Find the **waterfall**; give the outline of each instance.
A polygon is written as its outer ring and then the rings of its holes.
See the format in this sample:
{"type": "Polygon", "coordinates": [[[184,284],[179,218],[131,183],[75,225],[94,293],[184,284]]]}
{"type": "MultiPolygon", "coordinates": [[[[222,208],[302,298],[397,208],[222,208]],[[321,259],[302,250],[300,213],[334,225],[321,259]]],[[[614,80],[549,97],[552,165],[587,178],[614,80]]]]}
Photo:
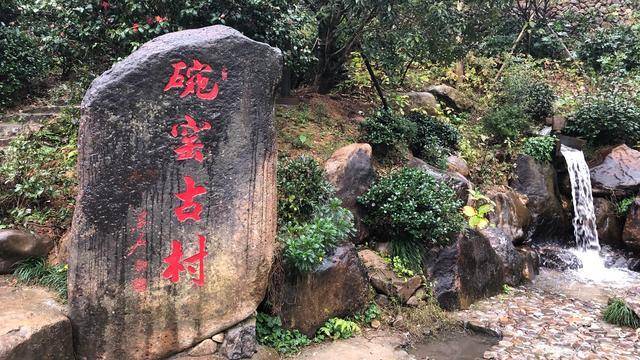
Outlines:
{"type": "Polygon", "coordinates": [[[582,151],[574,149],[565,145],[561,145],[561,152],[565,159],[568,167],[572,191],[573,205],[575,215],[573,221],[575,239],[578,249],[585,251],[588,250],[600,250],[600,248],[596,226],[596,222],[590,176],[590,172],[582,151]]]}

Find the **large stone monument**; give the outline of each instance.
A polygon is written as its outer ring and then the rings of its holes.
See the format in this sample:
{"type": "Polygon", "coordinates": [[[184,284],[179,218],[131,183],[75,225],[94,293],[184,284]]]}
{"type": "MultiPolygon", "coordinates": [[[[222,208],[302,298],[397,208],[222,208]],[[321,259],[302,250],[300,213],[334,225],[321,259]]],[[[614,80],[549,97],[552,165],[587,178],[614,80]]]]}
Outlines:
{"type": "Polygon", "coordinates": [[[79,139],[79,192],[73,224],[69,282],[70,316],[74,331],[75,349],[79,359],[156,359],[178,352],[251,316],[264,295],[271,264],[276,231],[274,93],[281,73],[282,57],[279,50],[247,38],[229,27],[214,26],[164,35],[149,42],[94,81],[83,99],[79,139]]]}

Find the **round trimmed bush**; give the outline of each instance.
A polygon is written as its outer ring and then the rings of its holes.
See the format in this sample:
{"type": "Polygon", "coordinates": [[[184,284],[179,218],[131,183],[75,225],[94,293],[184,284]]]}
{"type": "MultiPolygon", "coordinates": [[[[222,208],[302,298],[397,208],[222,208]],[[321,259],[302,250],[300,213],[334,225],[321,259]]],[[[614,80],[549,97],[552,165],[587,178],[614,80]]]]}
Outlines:
{"type": "Polygon", "coordinates": [[[427,161],[427,157],[431,156],[430,148],[439,147],[446,152],[450,152],[458,149],[460,135],[457,129],[452,125],[439,120],[437,118],[417,112],[412,112],[406,118],[416,125],[416,132],[408,145],[413,155],[427,161]]]}
{"type": "Polygon", "coordinates": [[[515,139],[522,135],[531,125],[530,120],[519,105],[505,105],[496,109],[495,109],[484,116],[483,121],[484,125],[490,133],[494,135],[500,141],[507,139],[515,139]]]}
{"type": "Polygon", "coordinates": [[[377,151],[384,153],[392,149],[398,145],[407,143],[415,136],[416,130],[416,125],[403,116],[390,110],[380,110],[368,117],[360,124],[360,129],[363,141],[368,143],[377,151]]]}

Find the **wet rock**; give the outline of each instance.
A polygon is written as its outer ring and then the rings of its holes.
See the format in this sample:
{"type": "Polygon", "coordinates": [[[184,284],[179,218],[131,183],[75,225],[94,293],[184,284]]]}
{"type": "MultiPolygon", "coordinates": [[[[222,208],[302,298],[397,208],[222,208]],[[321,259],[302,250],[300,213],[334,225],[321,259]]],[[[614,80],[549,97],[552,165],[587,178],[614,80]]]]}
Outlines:
{"type": "Polygon", "coordinates": [[[522,243],[526,238],[527,232],[532,220],[531,215],[526,205],[526,201],[516,192],[505,186],[490,187],[484,194],[496,203],[495,211],[488,214],[488,218],[492,224],[503,231],[515,243],[522,243]]]}
{"type": "Polygon", "coordinates": [[[466,97],[466,96],[456,89],[452,87],[447,85],[442,84],[438,85],[429,86],[425,91],[432,93],[438,100],[442,101],[449,107],[457,111],[467,111],[472,110],[474,106],[473,102],[466,97]]]}
{"type": "Polygon", "coordinates": [[[430,165],[418,158],[412,157],[407,166],[409,167],[421,169],[439,181],[445,182],[455,190],[457,198],[465,204],[467,203],[469,190],[473,188],[473,184],[463,176],[457,173],[440,170],[430,165]]]}
{"type": "Polygon", "coordinates": [[[414,276],[410,278],[402,278],[393,272],[383,258],[371,250],[366,249],[358,252],[358,255],[366,268],[372,286],[379,292],[391,297],[398,298],[402,303],[406,303],[410,298],[422,284],[422,280],[420,276],[414,276]]]}
{"type": "Polygon", "coordinates": [[[629,259],[628,263],[627,264],[627,268],[632,271],[636,272],[640,272],[640,259],[639,259],[633,258],[635,259],[629,259]]]}
{"type": "Polygon", "coordinates": [[[448,310],[461,309],[467,308],[476,300],[498,294],[501,290],[504,282],[503,263],[492,247],[488,239],[475,230],[470,230],[466,233],[459,235],[455,243],[441,250],[436,257],[427,263],[425,271],[434,285],[434,294],[441,307],[448,310]]]}
{"type": "Polygon", "coordinates": [[[628,212],[622,235],[622,239],[625,246],[636,253],[640,254],[640,198],[636,198],[634,202],[631,206],[628,212]]]}
{"type": "Polygon", "coordinates": [[[544,247],[546,248],[537,249],[540,257],[540,266],[547,268],[563,271],[570,269],[574,270],[577,269],[582,268],[583,265],[579,258],[568,250],[556,247],[544,247]]]}
{"type": "Polygon", "coordinates": [[[612,149],[610,153],[606,156],[601,164],[591,169],[591,178],[594,189],[594,191],[603,190],[614,193],[619,196],[635,195],[640,188],[640,152],[630,148],[625,145],[621,145],[612,149]]]}
{"type": "Polygon", "coordinates": [[[0,303],[2,307],[0,311],[0,359],[9,360],[34,360],[41,359],[70,360],[74,359],[71,322],[63,313],[64,309],[57,302],[52,295],[41,289],[25,288],[14,288],[10,286],[0,286],[0,303]]]}
{"type": "Polygon", "coordinates": [[[470,173],[467,163],[464,159],[458,156],[454,155],[447,156],[447,167],[450,172],[458,173],[464,177],[468,177],[470,173]]]}
{"type": "Polygon", "coordinates": [[[376,304],[381,307],[385,307],[389,305],[390,303],[388,296],[381,294],[376,294],[375,299],[376,304]]]}
{"type": "Polygon", "coordinates": [[[246,359],[250,358],[257,352],[256,325],[255,318],[252,317],[236,325],[232,328],[226,331],[223,343],[220,347],[219,353],[227,359],[231,360],[246,359]]]}
{"type": "Polygon", "coordinates": [[[440,106],[436,98],[432,93],[428,92],[410,92],[403,94],[408,97],[409,102],[404,111],[410,111],[414,109],[418,109],[425,110],[428,114],[433,116],[437,115],[440,111],[440,106]]]}
{"type": "Polygon", "coordinates": [[[489,241],[493,249],[501,261],[502,265],[502,271],[504,275],[504,279],[505,283],[511,286],[518,286],[525,280],[524,276],[525,272],[525,259],[517,250],[513,244],[510,237],[504,234],[504,233],[501,229],[493,227],[489,227],[482,230],[477,231],[477,234],[489,241]]]}
{"type": "Polygon", "coordinates": [[[200,343],[193,348],[187,353],[191,356],[200,356],[211,355],[215,353],[217,349],[218,346],[216,342],[215,342],[211,339],[206,339],[200,343]]]}
{"type": "Polygon", "coordinates": [[[516,178],[511,183],[511,187],[519,193],[527,196],[527,205],[532,217],[532,229],[531,238],[535,241],[547,241],[551,239],[564,239],[569,238],[572,228],[571,224],[565,214],[560,200],[555,169],[549,164],[541,164],[531,157],[527,155],[520,155],[516,162],[516,178]]]}
{"type": "Polygon", "coordinates": [[[517,249],[524,259],[523,278],[528,281],[532,281],[539,273],[540,261],[540,257],[538,253],[534,250],[530,248],[526,247],[522,247],[517,249]]]}
{"type": "Polygon", "coordinates": [[[31,234],[17,230],[0,230],[0,274],[4,274],[11,273],[15,265],[21,261],[31,257],[42,257],[46,256],[53,246],[53,242],[49,239],[44,237],[37,237],[31,234]]]}
{"type": "Polygon", "coordinates": [[[621,247],[623,243],[622,244],[623,221],[618,216],[616,212],[616,206],[610,201],[604,198],[595,197],[593,201],[596,218],[596,224],[600,245],[609,245],[615,247],[621,247]]]}
{"type": "Polygon", "coordinates": [[[280,316],[285,327],[297,329],[309,336],[313,336],[316,330],[332,317],[342,317],[349,316],[361,310],[367,304],[369,291],[366,273],[354,247],[351,243],[336,248],[334,253],[324,259],[321,265],[312,272],[304,274],[293,272],[287,276],[281,290],[282,298],[271,302],[278,306],[273,307],[274,314],[280,316]]]}
{"type": "Polygon", "coordinates": [[[372,154],[372,147],[368,144],[352,144],[341,148],[334,152],[330,159],[325,163],[324,167],[327,178],[334,186],[336,190],[336,196],[342,200],[342,205],[353,213],[357,231],[354,240],[357,243],[362,243],[368,234],[368,232],[362,220],[364,215],[357,203],[357,198],[369,189],[374,179],[375,175],[371,160],[372,154]]]}
{"type": "Polygon", "coordinates": [[[252,40],[225,25],[168,33],[148,42],[93,81],[82,102],[79,135],[79,191],[74,216],[69,268],[69,295],[70,317],[74,325],[74,344],[79,358],[134,359],[162,358],[186,349],[250,316],[264,298],[275,246],[276,218],[275,164],[277,154],[273,119],[274,93],[282,72],[282,55],[279,50],[252,40]]]}

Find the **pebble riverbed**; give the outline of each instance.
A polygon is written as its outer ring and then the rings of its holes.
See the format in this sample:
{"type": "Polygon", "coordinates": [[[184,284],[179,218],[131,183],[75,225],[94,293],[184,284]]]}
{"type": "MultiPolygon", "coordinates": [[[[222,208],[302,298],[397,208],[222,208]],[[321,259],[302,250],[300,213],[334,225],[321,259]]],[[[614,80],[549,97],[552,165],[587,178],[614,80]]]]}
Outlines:
{"type": "Polygon", "coordinates": [[[609,298],[613,296],[621,296],[627,300],[636,302],[640,301],[640,274],[617,270],[611,274],[610,281],[601,281],[595,282],[584,278],[577,272],[560,272],[543,269],[534,282],[522,288],[512,289],[506,293],[476,303],[468,310],[457,312],[460,319],[474,325],[502,334],[502,339],[484,353],[484,359],[640,359],[640,329],[621,328],[602,321],[602,314],[609,298]]]}

